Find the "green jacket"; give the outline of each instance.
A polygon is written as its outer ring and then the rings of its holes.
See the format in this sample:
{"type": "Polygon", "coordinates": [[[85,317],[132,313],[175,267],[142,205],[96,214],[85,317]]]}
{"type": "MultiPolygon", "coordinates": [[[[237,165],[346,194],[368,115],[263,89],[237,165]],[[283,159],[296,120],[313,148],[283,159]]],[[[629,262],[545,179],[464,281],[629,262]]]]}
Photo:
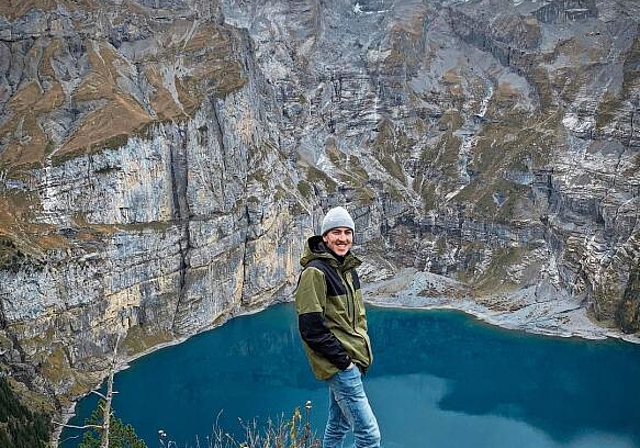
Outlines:
{"type": "Polygon", "coordinates": [[[327,380],[340,370],[345,370],[352,361],[364,371],[369,367],[373,359],[370,340],[367,331],[366,315],[356,268],[361,264],[360,260],[350,252],[345,257],[341,265],[338,260],[326,247],[320,236],[314,236],[309,239],[300,262],[304,269],[295,292],[295,302],[303,344],[313,371],[318,380],[327,380]]]}

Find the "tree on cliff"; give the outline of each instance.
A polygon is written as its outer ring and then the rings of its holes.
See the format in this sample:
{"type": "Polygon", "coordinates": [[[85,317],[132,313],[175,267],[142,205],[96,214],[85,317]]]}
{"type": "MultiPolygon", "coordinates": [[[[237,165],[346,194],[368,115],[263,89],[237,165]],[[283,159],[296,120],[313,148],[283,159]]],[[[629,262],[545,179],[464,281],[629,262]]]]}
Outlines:
{"type": "MultiPolygon", "coordinates": [[[[137,436],[134,428],[129,424],[124,424],[121,419],[112,414],[110,420],[108,448],[147,448],[145,442],[137,436]]],[[[103,419],[103,410],[107,404],[102,400],[98,406],[86,423],[91,428],[84,433],[83,440],[78,448],[102,448],[102,438],[103,434],[100,430],[103,419]]]]}
{"type": "Polygon", "coordinates": [[[112,404],[113,397],[117,392],[113,390],[114,378],[118,363],[118,348],[122,335],[118,335],[114,347],[112,361],[107,382],[107,389],[105,395],[95,390],[91,392],[98,395],[101,399],[98,405],[84,426],[79,426],[57,423],[62,426],[66,427],[89,430],[84,435],[81,448],[147,448],[145,443],[135,435],[135,432],[130,425],[125,425],[113,415],[112,404]]]}

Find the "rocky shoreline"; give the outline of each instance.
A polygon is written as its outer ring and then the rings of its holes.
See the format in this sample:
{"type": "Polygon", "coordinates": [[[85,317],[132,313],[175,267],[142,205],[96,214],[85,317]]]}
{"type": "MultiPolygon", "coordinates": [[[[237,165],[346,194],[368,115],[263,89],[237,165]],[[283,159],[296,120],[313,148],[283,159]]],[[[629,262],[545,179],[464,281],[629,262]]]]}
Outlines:
{"type": "Polygon", "coordinates": [[[598,339],[615,338],[640,345],[640,336],[621,333],[619,329],[606,327],[599,325],[589,318],[586,304],[549,285],[544,283],[511,293],[497,294],[488,297],[472,298],[471,293],[464,284],[436,274],[406,269],[396,274],[392,279],[374,282],[364,287],[365,300],[374,306],[414,309],[447,309],[458,310],[474,316],[481,321],[507,329],[542,335],[558,337],[577,337],[594,340],[598,339]]]}

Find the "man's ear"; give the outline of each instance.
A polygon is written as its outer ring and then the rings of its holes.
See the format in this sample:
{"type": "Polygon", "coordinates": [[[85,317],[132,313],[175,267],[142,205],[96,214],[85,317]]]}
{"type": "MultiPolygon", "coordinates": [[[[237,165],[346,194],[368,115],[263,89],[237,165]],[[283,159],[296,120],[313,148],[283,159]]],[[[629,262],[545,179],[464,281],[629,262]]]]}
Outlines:
{"type": "Polygon", "coordinates": [[[323,242],[327,243],[327,239],[326,234],[321,236],[323,237],[322,238],[323,242]]]}

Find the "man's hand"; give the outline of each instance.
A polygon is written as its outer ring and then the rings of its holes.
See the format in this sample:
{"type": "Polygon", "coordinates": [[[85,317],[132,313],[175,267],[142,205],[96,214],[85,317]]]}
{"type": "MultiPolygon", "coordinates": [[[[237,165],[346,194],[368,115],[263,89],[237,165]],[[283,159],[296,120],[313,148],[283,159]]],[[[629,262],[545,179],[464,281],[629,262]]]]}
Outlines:
{"type": "Polygon", "coordinates": [[[355,367],[355,364],[352,362],[350,362],[349,366],[344,370],[349,370],[355,367]]]}

